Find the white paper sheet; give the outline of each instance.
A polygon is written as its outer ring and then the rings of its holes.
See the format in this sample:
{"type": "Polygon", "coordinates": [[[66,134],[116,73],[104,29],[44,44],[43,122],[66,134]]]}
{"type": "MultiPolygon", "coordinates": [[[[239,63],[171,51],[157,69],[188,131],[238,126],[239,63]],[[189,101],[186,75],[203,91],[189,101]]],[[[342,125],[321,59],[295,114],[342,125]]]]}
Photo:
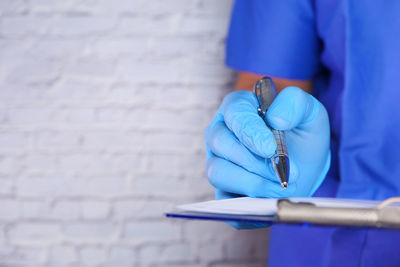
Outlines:
{"type": "MultiPolygon", "coordinates": [[[[236,198],[221,200],[216,200],[187,204],[178,206],[177,208],[182,210],[194,212],[216,213],[221,214],[248,215],[274,215],[277,211],[277,199],[258,198],[240,197],[241,198],[236,198]]],[[[298,202],[305,202],[312,203],[321,207],[351,207],[366,208],[373,207],[379,204],[379,201],[360,200],[348,199],[324,198],[290,198],[291,201],[298,202]]]]}

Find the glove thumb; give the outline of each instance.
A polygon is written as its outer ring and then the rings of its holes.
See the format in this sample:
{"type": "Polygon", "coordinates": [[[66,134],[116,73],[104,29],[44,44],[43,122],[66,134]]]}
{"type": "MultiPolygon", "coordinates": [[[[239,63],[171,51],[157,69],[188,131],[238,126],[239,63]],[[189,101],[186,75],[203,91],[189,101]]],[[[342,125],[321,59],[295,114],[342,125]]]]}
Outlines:
{"type": "Polygon", "coordinates": [[[297,87],[292,86],[286,88],[280,92],[273,102],[269,108],[267,112],[267,120],[271,127],[278,130],[289,130],[295,128],[304,123],[312,121],[318,113],[320,106],[322,106],[315,98],[301,89],[297,87]]]}

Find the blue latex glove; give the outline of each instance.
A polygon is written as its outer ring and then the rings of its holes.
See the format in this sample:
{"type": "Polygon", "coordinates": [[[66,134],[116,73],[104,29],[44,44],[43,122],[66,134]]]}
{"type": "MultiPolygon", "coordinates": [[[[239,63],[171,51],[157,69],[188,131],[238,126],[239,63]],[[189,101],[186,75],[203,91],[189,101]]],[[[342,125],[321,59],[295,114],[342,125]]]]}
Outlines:
{"type": "MultiPolygon", "coordinates": [[[[217,113],[205,131],[205,136],[207,152],[207,174],[209,181],[216,189],[216,198],[221,199],[242,196],[276,198],[298,196],[311,196],[317,189],[324,179],[330,165],[330,130],[327,112],[323,105],[311,95],[296,87],[287,87],[276,98],[267,112],[267,120],[273,128],[285,131],[290,163],[289,185],[287,189],[282,188],[278,179],[268,158],[275,154],[276,144],[272,133],[259,116],[257,112],[258,103],[254,93],[247,91],[239,91],[233,92],[226,96],[217,113]]],[[[251,228],[255,225],[238,224],[240,228],[251,228]]]]}

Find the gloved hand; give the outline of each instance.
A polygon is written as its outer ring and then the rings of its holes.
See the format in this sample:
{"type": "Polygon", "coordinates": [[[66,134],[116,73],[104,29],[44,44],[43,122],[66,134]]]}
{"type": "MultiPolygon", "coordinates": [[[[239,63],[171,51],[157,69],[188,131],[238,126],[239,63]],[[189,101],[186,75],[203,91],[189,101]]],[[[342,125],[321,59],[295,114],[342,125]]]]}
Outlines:
{"type": "Polygon", "coordinates": [[[300,197],[311,196],[317,189],[324,179],[330,165],[330,131],[327,113],[322,104],[312,96],[297,87],[286,87],[276,98],[267,111],[267,120],[272,127],[278,130],[285,130],[286,140],[290,161],[290,167],[289,184],[286,190],[282,188],[279,181],[274,172],[272,165],[268,159],[275,153],[276,143],[272,133],[257,113],[258,103],[254,93],[247,91],[239,91],[233,92],[226,96],[217,113],[205,131],[205,135],[207,154],[207,174],[209,181],[216,189],[216,198],[221,199],[242,196],[275,198],[296,196],[300,197]]]}

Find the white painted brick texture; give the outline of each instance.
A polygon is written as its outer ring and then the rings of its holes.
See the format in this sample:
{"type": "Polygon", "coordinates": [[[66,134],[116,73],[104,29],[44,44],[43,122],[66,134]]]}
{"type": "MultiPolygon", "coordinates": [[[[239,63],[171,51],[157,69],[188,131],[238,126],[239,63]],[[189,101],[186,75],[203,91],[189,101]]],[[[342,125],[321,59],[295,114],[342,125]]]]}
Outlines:
{"type": "Polygon", "coordinates": [[[237,231],[222,223],[172,220],[164,218],[163,213],[182,203],[212,199],[213,191],[205,176],[205,163],[203,130],[212,117],[224,95],[231,89],[235,74],[224,66],[224,46],[232,0],[117,0],[113,1],[105,0],[0,0],[0,267],[55,267],[59,266],[98,267],[180,267],[265,266],[267,246],[267,230],[237,231]]]}

